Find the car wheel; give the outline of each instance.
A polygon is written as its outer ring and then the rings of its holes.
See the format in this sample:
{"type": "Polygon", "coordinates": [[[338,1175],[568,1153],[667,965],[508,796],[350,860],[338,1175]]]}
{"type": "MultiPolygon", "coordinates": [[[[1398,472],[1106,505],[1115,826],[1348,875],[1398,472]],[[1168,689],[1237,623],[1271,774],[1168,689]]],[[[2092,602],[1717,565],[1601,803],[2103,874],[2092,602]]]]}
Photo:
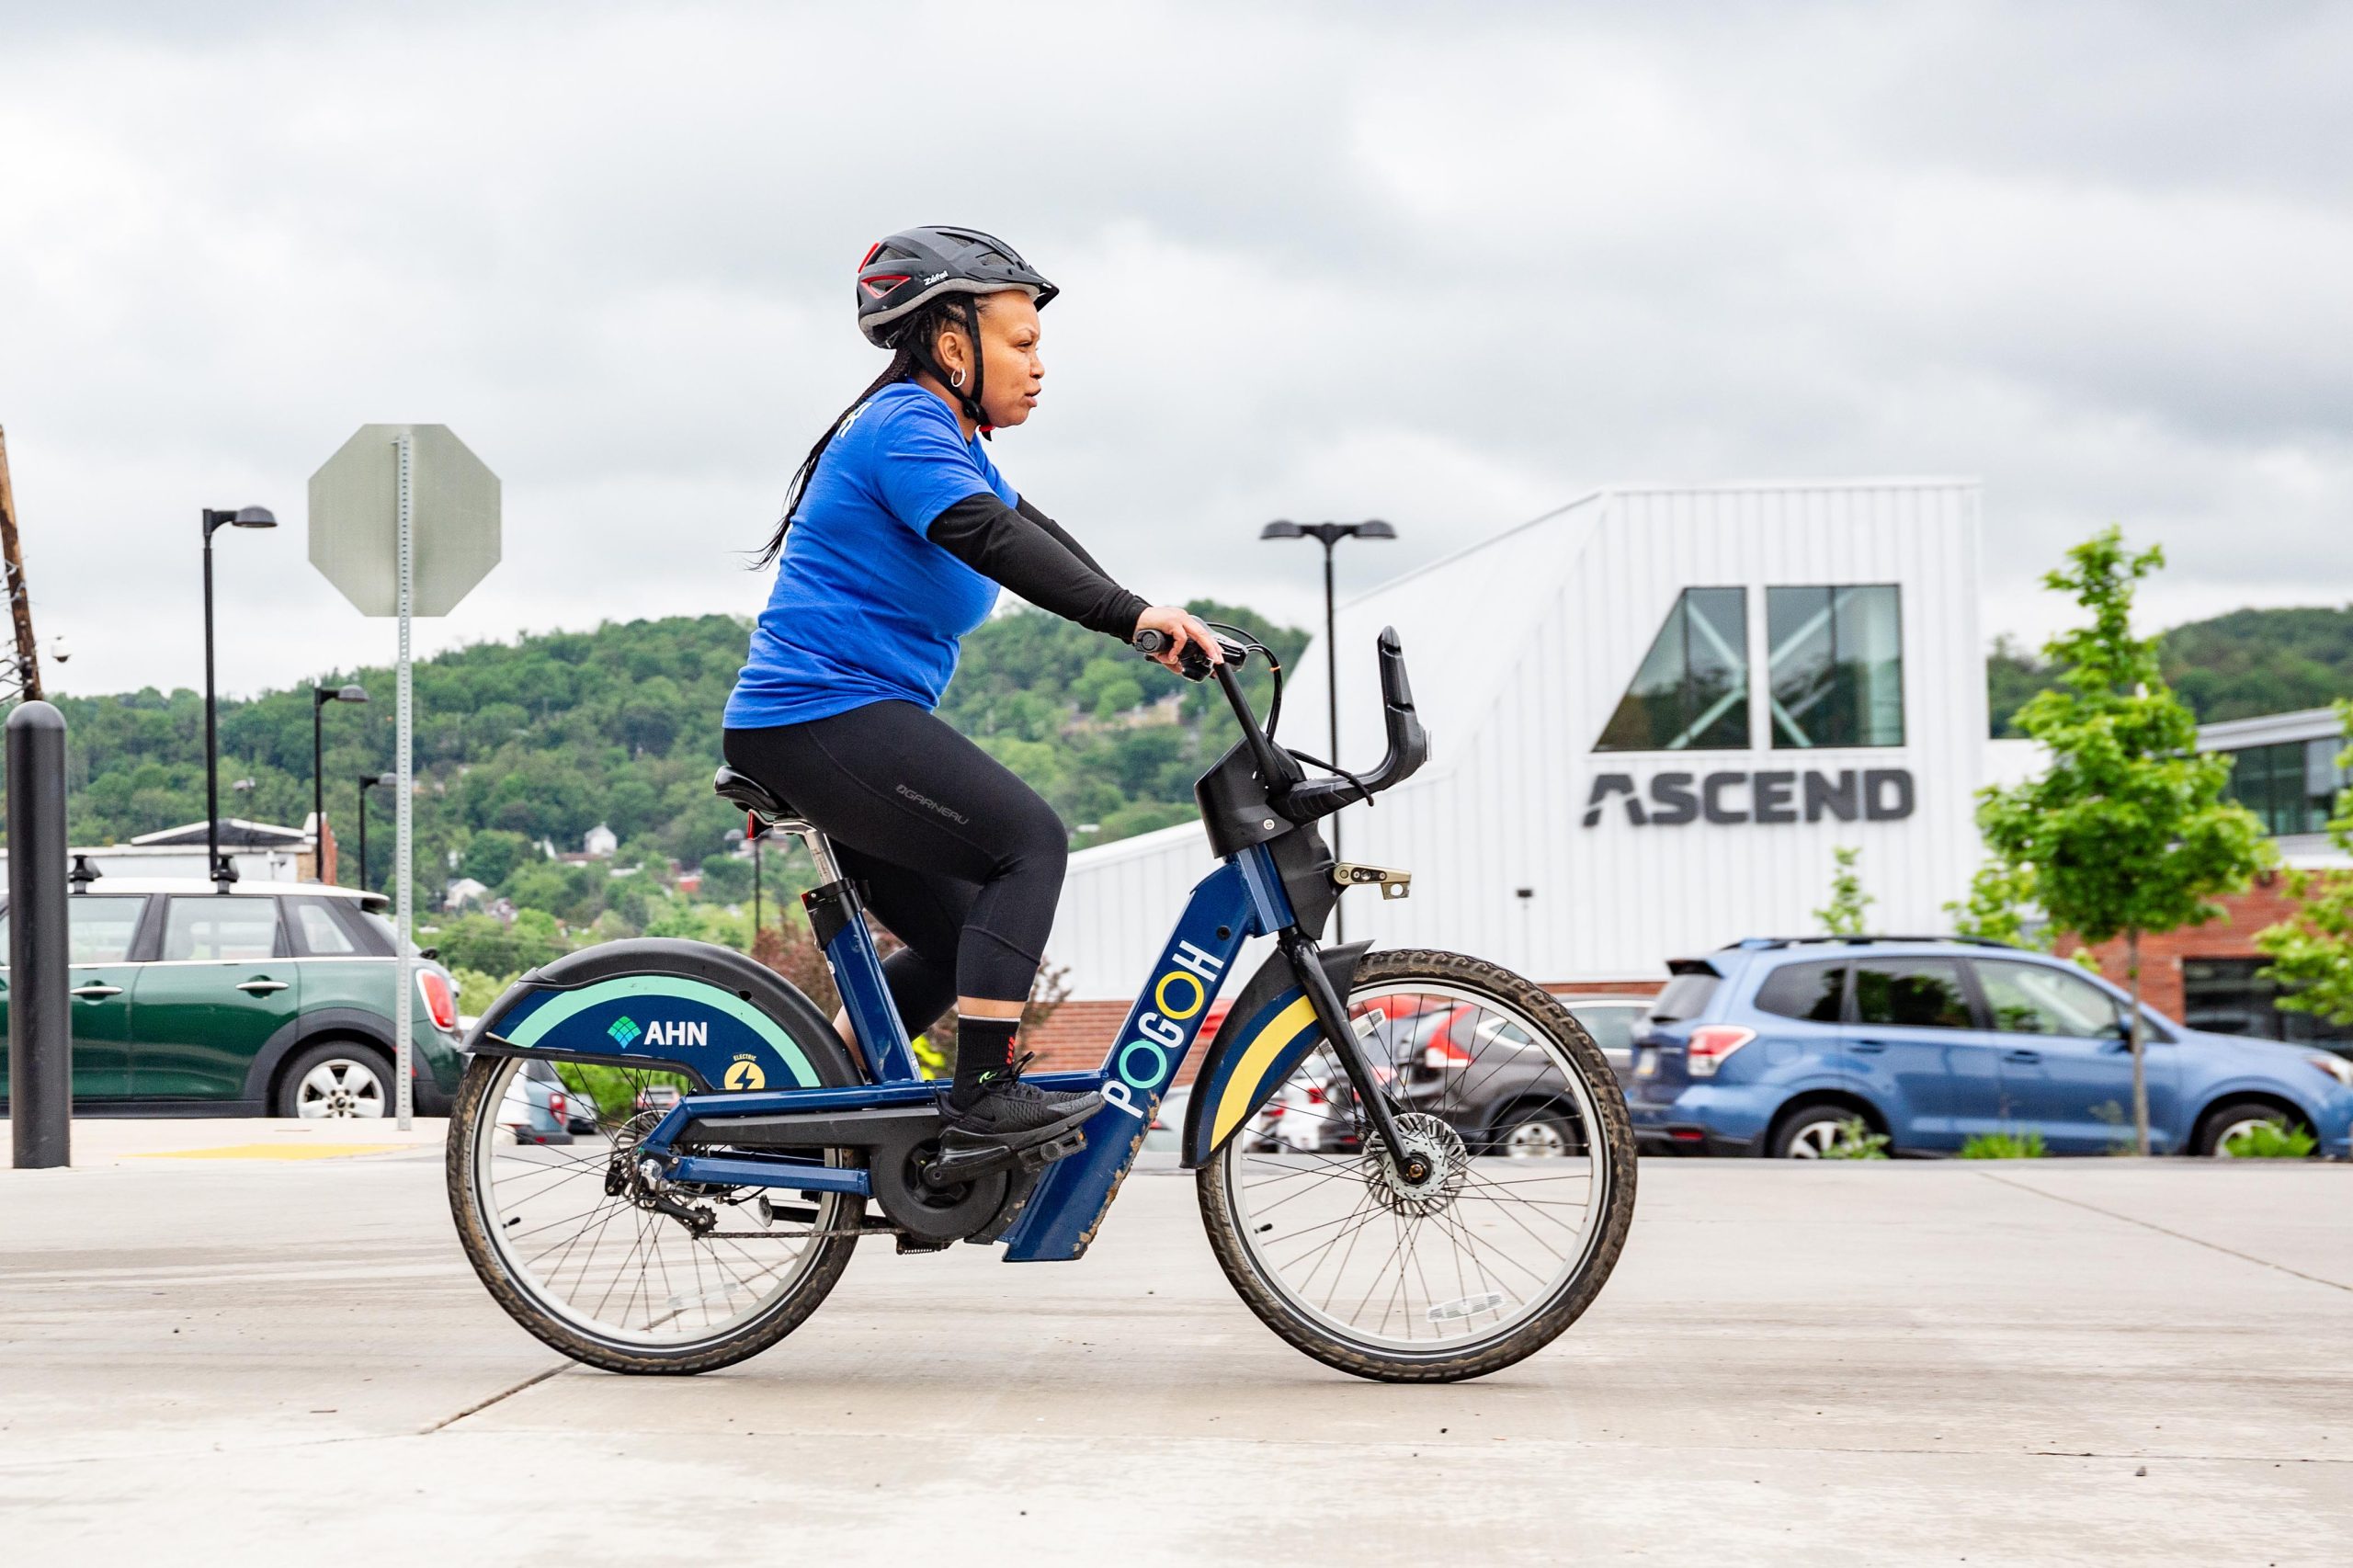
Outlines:
{"type": "Polygon", "coordinates": [[[2227,1144],[2235,1138],[2266,1125],[2281,1129],[2309,1131],[2302,1118],[2281,1110],[2277,1105],[2266,1101],[2245,1100],[2218,1106],[2201,1120],[2193,1146],[2200,1156],[2231,1158],[2227,1144]]]}
{"type": "Polygon", "coordinates": [[[1855,1111],[1842,1107],[1825,1106],[1803,1110],[1791,1117],[1777,1133],[1771,1152],[1774,1158],[1819,1159],[1829,1157],[1832,1150],[1841,1142],[1846,1125],[1856,1119],[1855,1111]]]}
{"type": "Polygon", "coordinates": [[[304,1050],[292,1060],[280,1076],[275,1113],[282,1117],[310,1119],[379,1119],[390,1114],[392,1101],[391,1063],[370,1048],[341,1042],[328,1042],[304,1050]]]}
{"type": "Polygon", "coordinates": [[[1498,1130],[1493,1142],[1495,1153],[1514,1159],[1562,1158],[1585,1152],[1574,1128],[1565,1119],[1552,1111],[1539,1109],[1512,1114],[1498,1130]]]}

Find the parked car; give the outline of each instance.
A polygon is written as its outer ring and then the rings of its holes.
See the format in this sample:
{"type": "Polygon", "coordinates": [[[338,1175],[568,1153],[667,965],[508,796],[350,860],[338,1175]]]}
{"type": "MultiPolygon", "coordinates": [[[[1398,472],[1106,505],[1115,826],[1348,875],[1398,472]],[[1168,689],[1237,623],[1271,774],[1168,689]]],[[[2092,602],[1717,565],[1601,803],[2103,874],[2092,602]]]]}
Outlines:
{"type": "Polygon", "coordinates": [[[1634,1038],[1643,1029],[1652,1004],[1650,997],[1594,997],[1563,998],[1568,1011],[1582,1025],[1602,1052],[1622,1089],[1631,1085],[1634,1062],[1634,1038]]]}
{"type": "MultiPolygon", "coordinates": [[[[498,1123],[517,1143],[536,1145],[570,1144],[578,1130],[573,1124],[573,1096],[550,1062],[531,1061],[510,1078],[501,1103],[498,1123]]],[[[589,1130],[595,1131],[593,1114],[589,1130]]]]}
{"type": "MultiPolygon", "coordinates": [[[[1630,1108],[1638,1136],[1723,1153],[1813,1158],[1835,1147],[1840,1125],[1859,1117],[1902,1154],[1952,1153],[1976,1133],[2037,1132],[2052,1153],[2109,1153],[2131,1137],[2130,997],[2074,963],[1995,943],[1937,938],[1750,938],[1700,958],[1677,960],[1639,1039],[1630,1108]]],[[[2213,1155],[2236,1133],[2267,1119],[2312,1129],[2323,1154],[2353,1154],[2353,1063],[2325,1051],[2190,1030],[2145,1007],[2145,1072],[2154,1151],[2213,1155]]]]}
{"type": "Polygon", "coordinates": [[[641,1087],[635,1096],[634,1108],[637,1112],[665,1112],[683,1098],[680,1089],[671,1085],[656,1084],[641,1087]]]}
{"type": "Polygon", "coordinates": [[[585,1135],[597,1132],[600,1122],[599,1109],[594,1096],[566,1085],[554,1063],[540,1060],[528,1060],[520,1075],[539,1081],[559,1100],[565,1130],[572,1135],[585,1135]]]}
{"type": "MultiPolygon", "coordinates": [[[[243,883],[223,894],[210,882],[107,878],[77,888],[67,900],[74,1113],[381,1117],[393,1110],[395,940],[381,895],[309,883],[243,883]]],[[[438,963],[419,958],[412,996],[413,1102],[420,1114],[446,1115],[462,1067],[454,982],[438,963]]],[[[0,903],[0,964],[7,952],[6,906],[0,903]]],[[[0,1096],[5,1096],[6,1063],[0,1060],[0,1096]]],[[[0,1027],[6,1020],[5,987],[0,987],[0,1027]]]]}

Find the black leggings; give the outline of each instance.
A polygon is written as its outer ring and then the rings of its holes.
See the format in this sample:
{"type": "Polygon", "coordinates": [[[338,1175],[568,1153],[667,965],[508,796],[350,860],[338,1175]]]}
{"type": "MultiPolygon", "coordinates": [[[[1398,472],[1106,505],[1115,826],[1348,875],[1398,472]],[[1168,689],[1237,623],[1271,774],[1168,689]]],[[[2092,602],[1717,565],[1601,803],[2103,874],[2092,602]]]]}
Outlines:
{"type": "Polygon", "coordinates": [[[906,947],[884,962],[890,991],[910,1035],[923,1031],[961,995],[1004,1002],[1027,1000],[1054,917],[1067,858],[1067,832],[1051,806],[1012,773],[930,712],[904,701],[884,701],[800,724],[724,732],[726,761],[783,799],[833,841],[842,874],[865,885],[870,909],[906,947]]]}

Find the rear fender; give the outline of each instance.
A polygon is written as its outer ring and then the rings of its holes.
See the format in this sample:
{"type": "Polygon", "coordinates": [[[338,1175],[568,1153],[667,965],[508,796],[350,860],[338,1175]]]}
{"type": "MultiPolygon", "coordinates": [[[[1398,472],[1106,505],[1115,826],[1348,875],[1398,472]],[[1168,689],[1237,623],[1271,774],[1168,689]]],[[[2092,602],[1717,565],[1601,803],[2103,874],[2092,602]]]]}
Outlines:
{"type": "Polygon", "coordinates": [[[475,1056],[538,1057],[679,1072],[699,1091],[847,1086],[857,1081],[833,1027],[801,992],[765,967],[729,949],[666,937],[608,942],[565,957],[523,976],[484,1015],[465,1043],[475,1056]]]}
{"type": "MultiPolygon", "coordinates": [[[[1321,1041],[1313,1007],[1296,981],[1288,957],[1279,950],[1269,955],[1237,995],[1217,1032],[1188,1102],[1182,1144],[1184,1166],[1204,1164],[1236,1131],[1247,1124],[1298,1063],[1321,1041]]],[[[1346,1000],[1370,941],[1321,949],[1318,956],[1337,994],[1346,1000]]]]}

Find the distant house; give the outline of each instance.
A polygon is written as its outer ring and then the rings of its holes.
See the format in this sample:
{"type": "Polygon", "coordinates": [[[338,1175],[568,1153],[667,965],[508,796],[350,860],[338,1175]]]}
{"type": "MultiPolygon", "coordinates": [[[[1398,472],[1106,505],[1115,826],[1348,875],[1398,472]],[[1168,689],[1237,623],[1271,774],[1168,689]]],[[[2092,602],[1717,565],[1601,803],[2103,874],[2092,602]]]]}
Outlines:
{"type": "Polygon", "coordinates": [[[485,883],[470,877],[460,877],[450,881],[446,888],[442,906],[445,911],[455,912],[483,903],[491,890],[485,883]]]}
{"type": "Polygon", "coordinates": [[[584,835],[583,850],[589,858],[601,859],[609,858],[618,851],[619,836],[605,824],[599,823],[584,835]]]}

